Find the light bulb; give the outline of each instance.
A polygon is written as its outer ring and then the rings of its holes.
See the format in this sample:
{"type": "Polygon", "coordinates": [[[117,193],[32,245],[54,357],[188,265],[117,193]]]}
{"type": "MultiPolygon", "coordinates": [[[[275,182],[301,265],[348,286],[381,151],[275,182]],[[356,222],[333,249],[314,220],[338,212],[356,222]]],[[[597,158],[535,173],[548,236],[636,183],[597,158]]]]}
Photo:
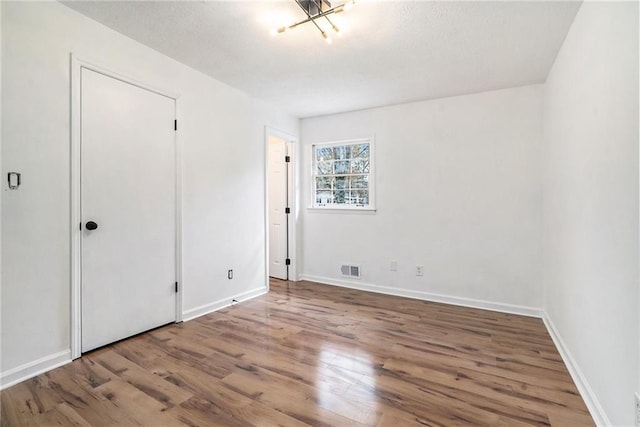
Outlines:
{"type": "Polygon", "coordinates": [[[348,11],[352,9],[354,5],[354,0],[348,0],[348,1],[344,3],[343,11],[348,11]]]}
{"type": "Polygon", "coordinates": [[[327,33],[323,31],[322,34],[321,32],[323,38],[324,38],[327,43],[327,44],[331,44],[332,43],[332,39],[326,34],[327,33]]]}
{"type": "Polygon", "coordinates": [[[334,24],[333,26],[332,24],[333,29],[338,36],[338,37],[342,37],[342,33],[340,29],[334,24]]]}

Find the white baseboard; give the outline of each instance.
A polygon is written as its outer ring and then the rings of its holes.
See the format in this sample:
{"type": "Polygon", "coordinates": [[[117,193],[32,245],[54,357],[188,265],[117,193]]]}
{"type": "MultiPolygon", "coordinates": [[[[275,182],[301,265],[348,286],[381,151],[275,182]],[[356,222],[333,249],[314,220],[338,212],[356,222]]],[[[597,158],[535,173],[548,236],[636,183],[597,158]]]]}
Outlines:
{"type": "Polygon", "coordinates": [[[544,312],[542,317],[543,321],[575,384],[589,411],[597,426],[610,426],[612,425],[599,401],[569,350],[548,314],[544,312]]]}
{"type": "Polygon", "coordinates": [[[9,370],[0,374],[0,390],[6,388],[53,369],[71,362],[71,350],[65,350],[60,352],[50,355],[44,357],[9,370]]]}
{"type": "Polygon", "coordinates": [[[345,280],[309,275],[302,275],[301,279],[319,283],[384,294],[411,298],[454,305],[482,309],[499,312],[540,318],[543,314],[543,310],[539,308],[516,305],[452,296],[431,293],[400,288],[380,286],[352,280],[345,280]]]}
{"type": "Polygon", "coordinates": [[[232,305],[234,301],[239,302],[245,301],[264,294],[268,292],[268,288],[264,286],[260,286],[262,287],[235,295],[210,303],[187,310],[183,312],[183,320],[188,321],[232,305]]]}

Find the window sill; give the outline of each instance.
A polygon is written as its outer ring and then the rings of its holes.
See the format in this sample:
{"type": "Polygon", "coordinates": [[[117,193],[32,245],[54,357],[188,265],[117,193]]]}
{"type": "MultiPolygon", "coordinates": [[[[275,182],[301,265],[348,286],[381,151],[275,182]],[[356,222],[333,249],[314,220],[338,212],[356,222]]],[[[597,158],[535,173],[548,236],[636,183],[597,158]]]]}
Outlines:
{"type": "Polygon", "coordinates": [[[307,210],[311,212],[333,213],[338,214],[350,213],[359,214],[357,213],[364,214],[376,214],[376,207],[358,208],[352,208],[320,207],[308,207],[307,210]]]}

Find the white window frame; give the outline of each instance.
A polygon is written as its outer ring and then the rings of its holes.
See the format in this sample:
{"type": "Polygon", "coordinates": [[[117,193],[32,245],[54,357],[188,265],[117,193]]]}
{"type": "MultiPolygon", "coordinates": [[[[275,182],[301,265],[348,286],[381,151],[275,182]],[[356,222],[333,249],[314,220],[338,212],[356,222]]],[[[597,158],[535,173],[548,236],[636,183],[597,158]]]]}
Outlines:
{"type": "Polygon", "coordinates": [[[374,138],[372,136],[360,138],[318,143],[311,144],[311,203],[309,209],[313,210],[322,211],[376,211],[375,196],[375,157],[374,138]],[[319,204],[316,200],[316,180],[317,174],[316,147],[333,147],[337,146],[361,144],[362,143],[369,143],[369,170],[368,177],[369,205],[331,204],[319,204]]]}

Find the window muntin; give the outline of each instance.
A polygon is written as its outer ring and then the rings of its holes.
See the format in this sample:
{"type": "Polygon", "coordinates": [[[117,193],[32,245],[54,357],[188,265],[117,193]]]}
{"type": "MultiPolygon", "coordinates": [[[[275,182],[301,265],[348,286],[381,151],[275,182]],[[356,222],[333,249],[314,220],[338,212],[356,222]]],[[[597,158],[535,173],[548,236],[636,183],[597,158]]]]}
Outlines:
{"type": "Polygon", "coordinates": [[[313,207],[335,209],[373,209],[372,172],[372,145],[369,139],[319,144],[313,144],[313,207]]]}

